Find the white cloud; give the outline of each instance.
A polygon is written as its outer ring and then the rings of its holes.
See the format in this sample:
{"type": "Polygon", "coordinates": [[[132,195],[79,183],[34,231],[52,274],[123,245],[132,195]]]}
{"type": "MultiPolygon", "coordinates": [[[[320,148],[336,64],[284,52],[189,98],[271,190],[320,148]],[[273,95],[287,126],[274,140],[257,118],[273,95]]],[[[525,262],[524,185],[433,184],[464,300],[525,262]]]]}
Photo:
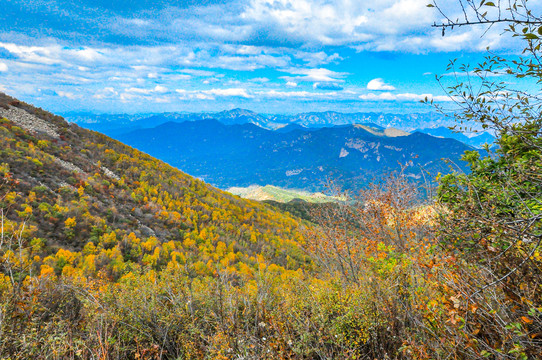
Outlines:
{"type": "Polygon", "coordinates": [[[120,94],[120,100],[123,102],[128,102],[134,99],[139,97],[139,96],[129,93],[125,93],[127,92],[120,94]]]}
{"type": "Polygon", "coordinates": [[[251,46],[243,45],[239,47],[236,52],[239,54],[246,55],[256,55],[261,53],[262,51],[261,49],[255,46],[251,46]]]}
{"type": "Polygon", "coordinates": [[[159,103],[170,103],[171,101],[172,100],[168,97],[160,97],[156,98],[153,98],[154,102],[159,103]]]}
{"type": "Polygon", "coordinates": [[[385,83],[382,78],[376,78],[372,80],[367,84],[367,88],[368,90],[379,91],[388,91],[395,90],[395,87],[391,85],[385,83]]]}
{"type": "Polygon", "coordinates": [[[259,55],[239,56],[222,55],[218,57],[214,65],[217,67],[232,70],[239,70],[250,71],[258,69],[270,67],[274,68],[281,67],[287,67],[290,63],[290,58],[287,56],[279,56],[263,54],[257,54],[259,55]]]}
{"type": "Polygon", "coordinates": [[[270,79],[266,77],[258,77],[250,79],[251,82],[258,83],[266,83],[270,81],[270,79]]]}
{"type": "Polygon", "coordinates": [[[93,99],[94,98],[99,100],[108,98],[112,98],[118,95],[118,93],[114,88],[110,87],[107,87],[100,90],[93,95],[93,99]]]}
{"type": "Polygon", "coordinates": [[[294,68],[283,71],[296,75],[301,75],[293,77],[287,76],[281,77],[284,79],[291,82],[343,82],[342,78],[348,74],[339,72],[332,71],[324,68],[317,68],[299,69],[294,68]]]}
{"type": "Polygon", "coordinates": [[[347,38],[360,40],[366,37],[362,34],[355,30],[369,21],[367,17],[362,11],[363,7],[358,2],[346,0],[338,1],[332,4],[324,1],[294,0],[252,0],[241,16],[242,19],[271,24],[282,31],[309,40],[314,40],[324,44],[330,45],[347,38]]]}
{"type": "Polygon", "coordinates": [[[62,91],[58,91],[56,92],[60,97],[64,97],[73,100],[78,98],[80,97],[71,92],[62,91]]]}
{"type": "Polygon", "coordinates": [[[212,71],[196,69],[187,68],[185,69],[179,70],[180,72],[188,74],[195,76],[207,77],[214,76],[216,73],[212,71]]]}
{"type": "MultiPolygon", "coordinates": [[[[268,37],[274,39],[281,39],[290,44],[328,45],[357,47],[362,50],[424,52],[429,50],[452,51],[460,49],[483,49],[488,45],[495,47],[501,46],[503,42],[500,29],[492,30],[492,35],[481,36],[485,29],[471,27],[455,30],[442,37],[439,30],[430,28],[431,24],[443,21],[439,12],[433,8],[427,8],[428,0],[381,0],[363,1],[341,0],[251,0],[241,15],[241,20],[256,29],[263,26],[268,37]]],[[[462,16],[462,10],[458,3],[441,1],[440,5],[451,19],[462,16]]],[[[320,64],[326,62],[322,58],[320,64]]]]}
{"type": "Polygon", "coordinates": [[[457,32],[451,33],[445,36],[441,36],[433,37],[430,41],[431,46],[437,50],[446,51],[457,51],[462,49],[465,44],[473,41],[474,33],[469,31],[470,32],[466,32],[458,33],[457,32]]]}
{"type": "Polygon", "coordinates": [[[311,96],[312,93],[305,91],[296,91],[286,92],[273,90],[269,90],[271,91],[261,92],[258,94],[263,95],[270,97],[279,98],[300,97],[307,97],[311,96]]]}
{"type": "Polygon", "coordinates": [[[61,65],[68,66],[79,62],[78,70],[84,71],[87,67],[81,65],[83,64],[93,64],[97,62],[102,62],[107,61],[107,57],[99,49],[87,47],[75,49],[57,44],[51,44],[39,46],[29,46],[12,43],[0,42],[0,47],[5,49],[18,57],[20,61],[34,64],[53,65],[61,65]]]}
{"type": "Polygon", "coordinates": [[[240,88],[229,88],[225,89],[216,89],[206,90],[200,91],[204,94],[214,95],[219,96],[230,96],[237,97],[252,98],[253,96],[247,93],[246,89],[240,88]]]}
{"type": "Polygon", "coordinates": [[[337,92],[318,93],[320,92],[297,91],[284,91],[270,90],[268,91],[259,92],[257,94],[265,97],[276,98],[302,98],[306,99],[321,98],[326,97],[331,98],[337,95],[337,92]]]}
{"type": "MultiPolygon", "coordinates": [[[[113,111],[120,98],[142,108],[147,101],[171,101],[173,110],[177,96],[192,99],[218,99],[215,107],[261,97],[273,97],[336,100],[328,103],[328,107],[339,108],[349,101],[369,100],[396,101],[417,101],[424,95],[405,92],[419,90],[401,89],[395,79],[389,78],[378,68],[357,69],[351,65],[365,55],[355,54],[349,49],[408,52],[426,52],[460,50],[477,50],[489,45],[502,48],[505,36],[494,28],[482,38],[483,28],[465,27],[448,31],[444,37],[430,27],[433,21],[440,22],[438,12],[425,7],[427,0],[244,0],[210,5],[195,4],[186,9],[175,8],[137,13],[128,10],[122,13],[127,18],[117,24],[125,29],[115,28],[110,23],[118,20],[113,11],[100,17],[101,32],[82,34],[82,38],[68,37],[55,40],[54,35],[65,36],[62,32],[50,32],[48,37],[30,36],[23,33],[3,34],[0,44],[0,53],[9,57],[0,60],[1,80],[15,95],[35,99],[36,88],[44,88],[39,101],[50,101],[56,89],[64,90],[63,96],[80,96],[82,105],[95,110],[102,105],[113,111]],[[361,92],[366,82],[360,83],[360,76],[382,76],[391,83],[379,78],[371,80],[361,92]],[[176,88],[190,89],[173,98],[176,88]],[[98,102],[93,99],[113,99],[117,102],[98,102]],[[342,73],[343,69],[353,69],[357,74],[342,73]],[[240,75],[228,70],[243,71],[240,75]],[[20,90],[24,83],[28,90],[20,90]],[[344,66],[334,66],[344,61],[344,66]],[[195,90],[204,87],[211,90],[195,90]],[[86,34],[93,40],[87,41],[86,34]],[[230,80],[240,79],[241,83],[230,80]]],[[[438,87],[428,84],[425,92],[439,92],[438,87]]],[[[446,14],[454,14],[453,5],[447,5],[446,14]]],[[[266,102],[251,101],[255,107],[266,102]]],[[[61,99],[57,101],[60,109],[63,103],[61,99]]]]}
{"type": "Polygon", "coordinates": [[[75,57],[85,61],[88,62],[94,62],[98,60],[102,59],[103,55],[96,49],[90,48],[84,48],[82,49],[76,49],[70,50],[72,49],[65,50],[69,53],[75,57]]]}
{"type": "Polygon", "coordinates": [[[444,102],[453,101],[449,96],[444,96],[429,94],[419,94],[409,93],[393,94],[389,92],[384,92],[382,93],[375,93],[363,94],[358,97],[362,100],[371,101],[421,101],[425,99],[432,100],[440,102],[444,102]]]}
{"type": "Polygon", "coordinates": [[[175,90],[180,96],[182,100],[190,99],[213,100],[217,97],[232,97],[253,98],[253,95],[249,94],[246,89],[242,88],[226,88],[224,89],[196,90],[177,89],[175,90]]]}
{"type": "Polygon", "coordinates": [[[154,88],[150,89],[139,88],[133,87],[127,88],[126,87],[125,92],[129,93],[133,93],[137,94],[146,95],[154,93],[164,93],[168,91],[169,90],[165,87],[160,85],[156,85],[154,88]]]}
{"type": "Polygon", "coordinates": [[[324,93],[320,92],[298,91],[283,91],[271,90],[254,92],[253,94],[248,93],[246,89],[238,88],[227,88],[226,89],[194,90],[179,89],[175,90],[178,93],[181,100],[197,99],[202,100],[214,100],[218,97],[233,97],[252,98],[259,97],[281,99],[293,98],[308,99],[328,98],[331,99],[338,94],[335,92],[328,92],[324,93]]]}
{"type": "Polygon", "coordinates": [[[151,89],[147,89],[131,87],[132,88],[129,88],[125,89],[125,92],[130,93],[142,94],[146,95],[151,93],[154,91],[151,89]]]}
{"type": "Polygon", "coordinates": [[[271,31],[278,33],[282,32],[306,42],[312,42],[327,45],[350,45],[373,42],[384,36],[406,34],[414,30],[428,27],[431,23],[437,19],[438,13],[432,9],[426,8],[427,0],[389,0],[367,1],[338,0],[331,2],[326,0],[251,0],[249,4],[241,16],[243,20],[250,20],[267,24],[271,31]]]}
{"type": "Polygon", "coordinates": [[[397,100],[397,95],[388,92],[384,92],[384,93],[377,94],[373,93],[365,94],[360,95],[359,98],[363,100],[375,101],[386,100],[397,100]]]}
{"type": "Polygon", "coordinates": [[[176,75],[172,75],[168,76],[169,79],[174,80],[189,80],[193,77],[191,75],[185,74],[174,74],[176,75]]]}
{"type": "Polygon", "coordinates": [[[11,53],[17,56],[21,61],[49,65],[66,63],[58,58],[58,54],[61,50],[59,46],[29,46],[19,45],[12,43],[0,43],[0,47],[2,47],[11,53]]]}
{"type": "Polygon", "coordinates": [[[326,64],[344,59],[338,53],[334,53],[331,55],[329,55],[323,51],[315,52],[301,51],[297,51],[299,52],[294,53],[294,57],[301,60],[305,62],[308,67],[312,67],[321,66],[322,64],[326,64]]]}

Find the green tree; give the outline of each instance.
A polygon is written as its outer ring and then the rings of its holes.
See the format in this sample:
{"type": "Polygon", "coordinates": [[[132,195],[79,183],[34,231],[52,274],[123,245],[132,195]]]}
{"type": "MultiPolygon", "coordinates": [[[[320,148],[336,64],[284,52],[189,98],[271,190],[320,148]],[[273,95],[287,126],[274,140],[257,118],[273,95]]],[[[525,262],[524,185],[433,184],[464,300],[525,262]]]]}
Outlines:
{"type": "MultiPolygon", "coordinates": [[[[486,146],[487,155],[472,151],[463,155],[470,168],[470,173],[455,172],[441,178],[437,196],[444,209],[441,219],[441,237],[444,245],[457,255],[461,276],[448,279],[454,294],[452,306],[461,313],[461,320],[457,325],[455,334],[465,345],[461,351],[466,357],[486,356],[496,358],[532,358],[542,356],[542,260],[540,256],[542,235],[542,105],[539,86],[542,81],[542,66],[540,48],[542,40],[542,18],[534,14],[526,1],[499,2],[458,0],[463,16],[455,21],[444,13],[438,2],[431,3],[444,17],[444,23],[434,25],[441,28],[444,35],[455,27],[474,26],[487,26],[490,32],[494,26],[505,24],[504,34],[523,46],[522,55],[507,58],[489,53],[483,62],[472,68],[467,64],[457,65],[456,61],[451,61],[448,69],[466,75],[466,80],[447,88],[456,105],[452,116],[459,122],[455,129],[471,131],[489,131],[496,135],[496,147],[486,146]]],[[[443,113],[449,114],[448,109],[435,105],[443,113]]]]}

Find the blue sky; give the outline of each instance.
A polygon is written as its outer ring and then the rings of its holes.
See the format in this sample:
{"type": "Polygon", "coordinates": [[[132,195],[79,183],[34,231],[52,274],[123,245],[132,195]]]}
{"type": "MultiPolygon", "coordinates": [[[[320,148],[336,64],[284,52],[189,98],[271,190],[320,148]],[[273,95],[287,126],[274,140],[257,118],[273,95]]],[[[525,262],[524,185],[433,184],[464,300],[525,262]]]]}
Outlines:
{"type": "MultiPolygon", "coordinates": [[[[448,98],[435,80],[435,74],[446,75],[446,66],[451,58],[459,58],[461,62],[474,63],[482,59],[488,46],[497,53],[515,53],[514,43],[496,28],[481,37],[486,29],[479,27],[457,29],[445,36],[429,25],[442,20],[436,10],[425,7],[429,0],[243,0],[239,1],[219,0],[140,0],[120,1],[98,0],[0,0],[0,90],[54,112],[84,111],[120,113],[180,111],[216,111],[240,107],[264,113],[289,113],[332,110],[345,112],[362,111],[411,112],[432,110],[418,102],[426,96],[446,103],[448,98]]],[[[459,10],[452,1],[443,1],[446,12],[453,17],[459,10]]],[[[444,76],[444,82],[451,85],[453,77],[444,76]]]]}

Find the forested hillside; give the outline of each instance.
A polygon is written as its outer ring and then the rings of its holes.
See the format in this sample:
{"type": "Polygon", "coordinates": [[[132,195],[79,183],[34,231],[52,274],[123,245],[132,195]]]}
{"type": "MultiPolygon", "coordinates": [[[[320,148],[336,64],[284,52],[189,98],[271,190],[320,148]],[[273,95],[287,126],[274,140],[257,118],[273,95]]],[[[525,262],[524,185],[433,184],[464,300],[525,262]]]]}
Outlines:
{"type": "Polygon", "coordinates": [[[102,247],[111,251],[119,240],[127,241],[125,251],[134,253],[136,262],[142,261],[142,249],[129,241],[149,237],[149,264],[157,265],[167,259],[152,259],[152,254],[159,255],[161,248],[156,249],[156,238],[173,242],[167,252],[191,249],[199,259],[206,262],[213,259],[199,257],[199,251],[212,252],[219,242],[243,254],[267,254],[271,258],[291,255],[287,249],[294,250],[300,235],[291,231],[299,226],[296,220],[286,217],[256,203],[244,201],[206,185],[161,162],[100,134],[82,129],[75,125],[69,125],[60,118],[5,97],[0,112],[6,119],[2,120],[2,172],[4,177],[3,194],[4,215],[6,219],[24,223],[33,236],[44,240],[43,247],[53,249],[60,247],[79,251],[91,243],[97,246],[104,241],[109,244],[102,247]]]}

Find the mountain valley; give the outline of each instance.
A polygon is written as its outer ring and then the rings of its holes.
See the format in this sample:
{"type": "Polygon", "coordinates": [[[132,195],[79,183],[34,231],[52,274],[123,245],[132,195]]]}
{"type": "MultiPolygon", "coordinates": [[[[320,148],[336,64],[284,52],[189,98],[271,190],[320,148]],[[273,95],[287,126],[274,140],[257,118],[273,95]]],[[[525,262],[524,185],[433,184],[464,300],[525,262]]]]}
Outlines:
{"type": "Polygon", "coordinates": [[[268,185],[312,191],[323,191],[331,180],[345,189],[357,189],[394,171],[400,171],[404,165],[405,175],[416,181],[428,181],[439,172],[449,172],[449,166],[442,159],[450,159],[455,165],[460,165],[460,156],[470,147],[456,140],[436,137],[418,132],[411,134],[404,131],[370,124],[343,125],[330,127],[306,129],[297,125],[290,125],[276,131],[267,130],[252,124],[226,125],[214,119],[181,122],[169,122],[154,128],[137,130],[117,137],[121,141],[133,146],[215,186],[225,189],[233,186],[268,185]]]}

